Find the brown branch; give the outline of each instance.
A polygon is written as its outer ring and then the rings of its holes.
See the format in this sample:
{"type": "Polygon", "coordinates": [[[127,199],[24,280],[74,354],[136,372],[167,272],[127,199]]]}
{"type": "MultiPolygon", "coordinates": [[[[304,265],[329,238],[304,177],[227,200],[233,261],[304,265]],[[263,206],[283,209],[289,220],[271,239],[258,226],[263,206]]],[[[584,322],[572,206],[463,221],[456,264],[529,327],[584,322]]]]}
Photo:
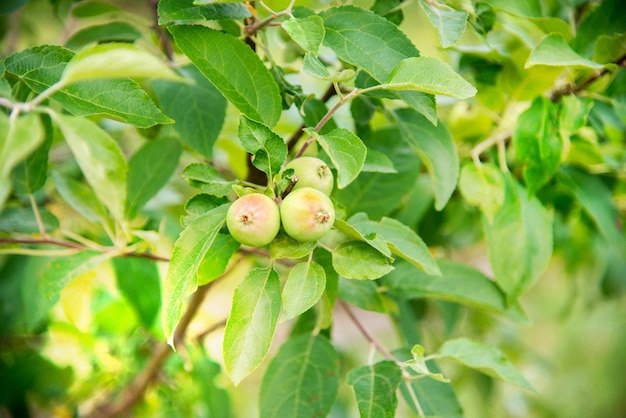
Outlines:
{"type": "MultiPolygon", "coordinates": [[[[61,240],[48,237],[44,238],[30,238],[22,237],[20,238],[0,238],[0,244],[17,244],[40,245],[52,245],[79,250],[93,250],[105,252],[107,250],[113,250],[105,248],[101,249],[96,249],[71,241],[61,240]]],[[[118,255],[122,257],[144,258],[156,261],[169,262],[169,258],[146,252],[130,251],[132,252],[122,253],[118,255]]]]}
{"type": "MultiPolygon", "coordinates": [[[[296,144],[299,139],[302,135],[306,126],[303,122],[289,138],[287,141],[288,150],[291,151],[296,144]]],[[[329,86],[320,99],[324,103],[328,102],[328,100],[337,94],[337,93],[333,84],[330,84],[329,86]]]]}
{"type": "MultiPolygon", "coordinates": [[[[166,342],[161,342],[155,349],[152,356],[144,368],[132,381],[120,395],[116,399],[105,401],[85,417],[88,418],[111,418],[128,415],[132,407],[142,399],[151,382],[156,379],[160,371],[166,360],[173,352],[166,342]]],[[[208,291],[215,281],[206,285],[199,287],[192,297],[187,308],[176,329],[174,335],[174,344],[175,346],[181,343],[191,322],[202,303],[208,291]]]]}
{"type": "MultiPolygon", "coordinates": [[[[569,84],[552,92],[549,96],[552,102],[557,102],[563,95],[577,94],[587,88],[593,83],[607,74],[610,73],[610,69],[604,68],[602,70],[595,73],[590,76],[579,84],[569,84]]],[[[614,64],[620,67],[626,67],[626,55],[622,55],[614,64]]]]}
{"type": "Polygon", "coordinates": [[[161,49],[165,54],[169,62],[173,62],[174,52],[169,38],[167,34],[161,27],[159,24],[158,7],[159,0],[148,0],[148,4],[150,7],[153,17],[153,21],[152,28],[157,34],[159,38],[159,45],[161,49]]]}
{"type": "Polygon", "coordinates": [[[340,300],[339,303],[348,315],[351,320],[355,325],[364,337],[382,354],[388,359],[393,361],[397,363],[402,363],[380,344],[369,331],[367,331],[357,318],[356,316],[348,304],[340,300]]]}

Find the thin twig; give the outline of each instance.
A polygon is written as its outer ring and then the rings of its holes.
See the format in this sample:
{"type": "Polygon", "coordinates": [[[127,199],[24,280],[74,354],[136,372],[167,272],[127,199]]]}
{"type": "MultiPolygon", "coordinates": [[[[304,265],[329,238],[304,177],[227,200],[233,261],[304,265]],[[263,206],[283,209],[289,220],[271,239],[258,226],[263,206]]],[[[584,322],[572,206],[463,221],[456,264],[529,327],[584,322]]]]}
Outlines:
{"type": "Polygon", "coordinates": [[[348,304],[340,300],[339,303],[345,311],[351,320],[359,330],[364,337],[384,356],[388,359],[400,364],[402,363],[387,350],[369,333],[360,322],[348,304]]]}
{"type": "MultiPolygon", "coordinates": [[[[110,247],[104,247],[96,249],[75,242],[46,237],[42,238],[13,237],[9,238],[0,238],[0,244],[16,244],[39,245],[52,245],[79,250],[93,250],[105,253],[111,251],[118,251],[120,250],[110,247]]],[[[157,261],[167,262],[171,259],[156,254],[145,252],[130,251],[128,252],[121,252],[118,256],[125,257],[143,258],[157,261]]]]}
{"type": "Polygon", "coordinates": [[[159,37],[159,42],[161,50],[164,52],[169,62],[172,63],[174,56],[173,48],[170,41],[165,31],[160,27],[159,23],[158,8],[158,4],[159,0],[148,0],[148,4],[151,10],[153,18],[153,22],[152,27],[159,37]]]}
{"type": "MultiPolygon", "coordinates": [[[[410,382],[413,378],[409,373],[405,364],[393,355],[381,345],[367,329],[363,326],[347,303],[339,300],[339,303],[345,311],[351,320],[359,330],[364,337],[368,340],[371,345],[385,357],[390,360],[395,362],[400,367],[402,371],[404,381],[412,401],[416,408],[420,416],[425,416],[424,412],[420,404],[416,394],[410,382]]],[[[370,364],[372,361],[372,355],[370,352],[370,364]]]]}
{"type": "Polygon", "coordinates": [[[37,203],[33,194],[29,194],[29,197],[31,205],[34,215],[38,228],[40,234],[43,238],[47,238],[48,237],[38,208],[37,203]]]}
{"type": "MultiPolygon", "coordinates": [[[[593,74],[579,84],[569,84],[563,87],[552,92],[549,96],[552,102],[557,102],[562,96],[572,94],[577,94],[582,91],[588,87],[593,83],[605,75],[611,72],[608,68],[603,68],[603,69],[593,74]]],[[[620,67],[626,67],[626,55],[624,55],[613,63],[620,67]]]]}

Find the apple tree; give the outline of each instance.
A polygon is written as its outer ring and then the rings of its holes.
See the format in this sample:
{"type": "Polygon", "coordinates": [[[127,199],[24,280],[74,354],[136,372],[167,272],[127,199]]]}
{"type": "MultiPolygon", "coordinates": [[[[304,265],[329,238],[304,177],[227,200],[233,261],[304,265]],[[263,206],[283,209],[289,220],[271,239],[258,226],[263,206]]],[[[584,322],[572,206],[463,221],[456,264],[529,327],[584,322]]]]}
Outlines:
{"type": "Polygon", "coordinates": [[[328,3],[317,0],[214,1],[208,0],[6,0],[0,5],[2,40],[0,74],[0,416],[167,417],[478,417],[617,416],[626,411],[614,371],[626,368],[623,352],[626,311],[626,154],[626,18],[621,1],[385,0],[328,3]],[[604,395],[579,407],[576,370],[590,387],[600,378],[604,395]],[[588,343],[607,364],[585,364],[588,343]],[[561,365],[573,373],[570,380],[555,372],[561,365]],[[596,335],[602,326],[619,332],[596,335]]]}

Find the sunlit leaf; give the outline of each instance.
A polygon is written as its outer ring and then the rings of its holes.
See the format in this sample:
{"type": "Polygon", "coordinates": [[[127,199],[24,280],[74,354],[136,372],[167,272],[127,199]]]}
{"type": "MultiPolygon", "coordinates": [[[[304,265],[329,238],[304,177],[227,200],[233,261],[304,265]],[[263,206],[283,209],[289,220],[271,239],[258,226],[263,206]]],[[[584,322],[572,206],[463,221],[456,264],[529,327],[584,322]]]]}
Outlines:
{"type": "Polygon", "coordinates": [[[257,368],[269,350],[281,310],[281,292],[279,276],[270,266],[269,268],[256,268],[252,270],[248,274],[235,290],[231,312],[225,328],[223,350],[225,369],[235,386],[248,375],[257,368]]]}
{"type": "Polygon", "coordinates": [[[440,42],[443,48],[447,48],[454,45],[464,32],[468,17],[467,11],[456,10],[447,5],[436,2],[420,1],[420,5],[433,25],[437,28],[440,42]]]}
{"type": "Polygon", "coordinates": [[[489,345],[466,338],[459,338],[447,341],[438,349],[437,356],[454,360],[466,366],[473,368],[486,374],[506,382],[515,384],[527,389],[533,390],[532,386],[525,379],[499,350],[489,345]]]}
{"type": "Polygon", "coordinates": [[[338,245],[333,251],[332,263],[338,274],[349,279],[368,280],[378,279],[391,271],[395,268],[390,264],[389,259],[365,242],[359,241],[347,241],[338,245]]]}
{"type": "Polygon", "coordinates": [[[298,264],[291,269],[288,276],[283,289],[282,296],[283,312],[281,318],[281,323],[297,316],[301,314],[316,304],[321,297],[324,291],[326,283],[326,276],[322,267],[316,263],[312,262],[304,262],[298,264]]]}
{"type": "Polygon", "coordinates": [[[178,46],[198,68],[230,102],[249,118],[256,121],[261,122],[271,128],[275,125],[280,116],[282,108],[278,87],[270,73],[249,46],[233,36],[203,26],[182,25],[169,28],[178,46]]]}
{"type": "Polygon", "coordinates": [[[206,254],[215,242],[219,231],[225,223],[228,205],[222,205],[194,219],[181,233],[174,245],[174,249],[168,269],[163,284],[163,303],[161,320],[164,333],[168,340],[168,344],[173,345],[174,331],[179,320],[184,299],[196,290],[198,285],[197,271],[206,254]]]}
{"type": "Polygon", "coordinates": [[[525,64],[525,68],[529,68],[538,65],[557,66],[581,68],[602,69],[604,66],[587,59],[575,52],[566,42],[562,35],[558,34],[550,34],[541,40],[541,41],[531,52],[525,64]]]}
{"type": "Polygon", "coordinates": [[[127,193],[126,188],[126,180],[128,168],[120,149],[115,141],[102,129],[95,123],[88,119],[55,113],[53,119],[59,127],[86,179],[98,198],[109,210],[116,220],[124,220],[127,193]]]}
{"type": "Polygon", "coordinates": [[[317,140],[320,145],[329,156],[338,172],[337,181],[337,187],[340,189],[344,188],[356,178],[364,165],[367,149],[360,138],[347,129],[341,128],[337,128],[323,135],[316,135],[317,140]]]}
{"type": "Polygon", "coordinates": [[[461,99],[466,99],[474,96],[477,91],[474,87],[457,73],[448,65],[438,59],[430,57],[418,57],[403,59],[399,65],[395,67],[385,85],[385,89],[398,90],[414,90],[426,93],[447,95],[461,99]]]}
{"type": "Polygon", "coordinates": [[[281,26],[297,44],[307,52],[316,55],[318,52],[325,34],[323,23],[323,19],[317,15],[312,15],[302,18],[293,18],[282,22],[281,26]]]}

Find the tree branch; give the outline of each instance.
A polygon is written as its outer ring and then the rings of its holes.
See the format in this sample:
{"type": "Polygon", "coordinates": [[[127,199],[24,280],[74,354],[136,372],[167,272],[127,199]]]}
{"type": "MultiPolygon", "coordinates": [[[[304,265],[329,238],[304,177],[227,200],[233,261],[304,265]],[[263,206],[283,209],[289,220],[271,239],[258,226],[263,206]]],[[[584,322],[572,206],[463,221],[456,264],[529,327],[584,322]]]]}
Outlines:
{"type": "MultiPolygon", "coordinates": [[[[100,248],[94,248],[71,241],[61,240],[49,237],[41,238],[28,238],[24,237],[18,238],[0,238],[0,244],[16,244],[39,245],[52,245],[79,250],[92,250],[104,252],[111,251],[115,249],[106,247],[100,248]]],[[[130,251],[128,252],[119,254],[119,256],[124,257],[144,258],[156,261],[169,262],[170,259],[156,254],[145,252],[130,251]]]]}
{"type": "Polygon", "coordinates": [[[159,38],[160,49],[164,52],[169,62],[173,62],[173,57],[174,55],[172,46],[169,38],[164,30],[160,27],[159,23],[158,8],[158,4],[159,0],[148,0],[148,4],[150,7],[153,17],[153,21],[152,28],[157,34],[159,38]]]}
{"type": "MultiPolygon", "coordinates": [[[[595,73],[590,76],[579,84],[569,84],[552,92],[549,96],[552,102],[557,102],[562,96],[572,94],[577,94],[582,91],[588,87],[593,83],[607,74],[610,73],[610,69],[604,68],[602,70],[595,73]]],[[[617,60],[614,64],[620,67],[626,67],[626,54],[617,60]]]]}

